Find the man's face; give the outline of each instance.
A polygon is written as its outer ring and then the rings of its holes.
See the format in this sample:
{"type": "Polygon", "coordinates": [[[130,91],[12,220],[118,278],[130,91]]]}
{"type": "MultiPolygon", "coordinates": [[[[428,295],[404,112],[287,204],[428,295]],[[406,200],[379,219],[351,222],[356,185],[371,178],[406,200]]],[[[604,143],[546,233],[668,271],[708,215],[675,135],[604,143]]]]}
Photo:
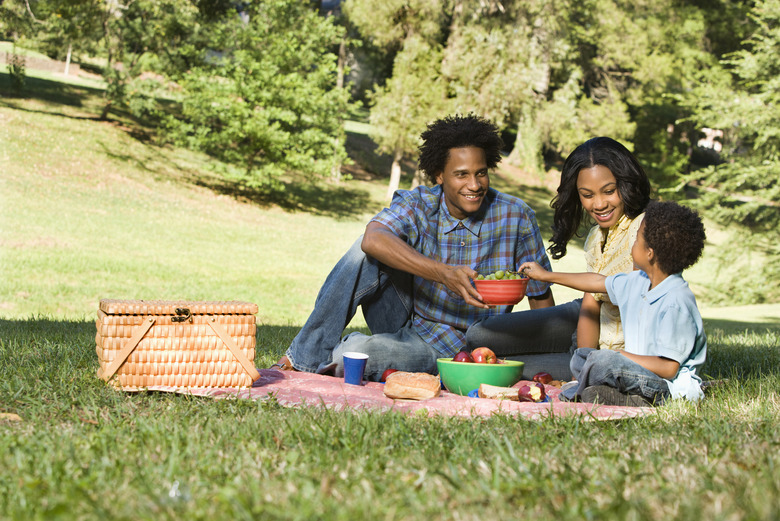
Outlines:
{"type": "Polygon", "coordinates": [[[442,185],[443,191],[448,208],[452,216],[459,220],[463,219],[475,213],[480,207],[489,187],[489,176],[485,153],[482,148],[474,147],[450,148],[448,159],[443,170],[436,178],[437,183],[442,185]]]}

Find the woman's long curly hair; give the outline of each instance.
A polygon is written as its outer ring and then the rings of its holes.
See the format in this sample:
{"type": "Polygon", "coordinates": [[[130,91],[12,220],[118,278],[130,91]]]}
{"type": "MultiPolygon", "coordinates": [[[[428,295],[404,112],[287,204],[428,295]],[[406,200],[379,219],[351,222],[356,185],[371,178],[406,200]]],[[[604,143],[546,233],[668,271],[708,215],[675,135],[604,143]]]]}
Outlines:
{"type": "Polygon", "coordinates": [[[577,188],[577,179],[581,170],[600,165],[609,169],[616,179],[618,192],[624,205],[624,214],[633,219],[642,213],[650,200],[651,187],[646,173],[631,152],[623,145],[608,137],[595,137],[578,146],[567,158],[563,166],[560,183],[556,195],[550,204],[554,211],[553,235],[548,250],[554,260],[565,256],[568,242],[577,234],[585,214],[577,188]]]}
{"type": "Polygon", "coordinates": [[[418,167],[427,177],[430,182],[435,185],[437,176],[443,172],[449,156],[449,152],[451,148],[473,147],[482,148],[485,152],[487,168],[494,169],[501,160],[501,151],[503,144],[498,129],[492,122],[473,114],[464,116],[460,115],[448,116],[430,123],[421,135],[422,143],[419,148],[419,154],[418,167]]]}

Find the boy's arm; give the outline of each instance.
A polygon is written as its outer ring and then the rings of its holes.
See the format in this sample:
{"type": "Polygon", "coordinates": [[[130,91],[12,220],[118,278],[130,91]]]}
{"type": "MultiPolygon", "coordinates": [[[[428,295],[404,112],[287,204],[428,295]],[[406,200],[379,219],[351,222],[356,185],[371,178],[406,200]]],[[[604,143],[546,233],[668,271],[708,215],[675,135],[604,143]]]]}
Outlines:
{"type": "Polygon", "coordinates": [[[680,366],[679,363],[671,359],[657,356],[641,355],[634,354],[621,350],[619,353],[659,376],[668,380],[672,379],[676,376],[680,366]]]}
{"type": "Polygon", "coordinates": [[[594,293],[606,293],[606,288],[605,281],[606,277],[598,273],[573,273],[551,272],[546,270],[538,264],[534,262],[528,262],[521,265],[520,270],[523,274],[533,279],[562,285],[585,292],[594,293]]]}

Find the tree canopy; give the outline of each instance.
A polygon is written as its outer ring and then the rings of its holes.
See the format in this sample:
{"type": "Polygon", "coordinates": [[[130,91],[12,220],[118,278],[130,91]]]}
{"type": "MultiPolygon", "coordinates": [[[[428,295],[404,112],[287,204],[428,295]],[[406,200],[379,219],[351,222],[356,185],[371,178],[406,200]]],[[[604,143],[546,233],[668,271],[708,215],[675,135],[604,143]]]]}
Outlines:
{"type": "MultiPolygon", "coordinates": [[[[300,172],[309,178],[331,178],[346,156],[343,120],[352,101],[368,99],[372,137],[382,151],[393,155],[390,192],[399,185],[401,159],[415,156],[419,134],[429,122],[446,114],[475,112],[495,122],[504,133],[509,162],[542,177],[580,143],[595,135],[613,136],[635,152],[661,196],[685,199],[722,223],[749,232],[742,248],[757,248],[769,258],[780,259],[772,234],[780,221],[780,99],[780,0],[342,0],[338,16],[328,16],[318,8],[322,2],[291,0],[84,0],[5,0],[0,3],[0,37],[35,42],[39,50],[59,59],[70,53],[103,57],[106,88],[105,118],[121,106],[179,142],[238,166],[241,184],[264,187],[286,172],[300,172]],[[368,87],[357,81],[343,86],[344,66],[350,56],[356,72],[379,81],[368,87]]],[[[780,276],[776,262],[760,277],[780,276]]],[[[25,68],[16,66],[12,73],[21,78],[25,68]]]]}

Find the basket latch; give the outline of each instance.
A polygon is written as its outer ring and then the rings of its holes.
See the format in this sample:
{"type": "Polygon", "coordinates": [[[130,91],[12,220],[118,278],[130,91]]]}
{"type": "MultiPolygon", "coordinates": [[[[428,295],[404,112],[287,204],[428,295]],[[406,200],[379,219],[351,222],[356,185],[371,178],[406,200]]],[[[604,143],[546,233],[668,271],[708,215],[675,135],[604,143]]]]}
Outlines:
{"type": "Polygon", "coordinates": [[[179,322],[192,321],[192,316],[191,312],[189,308],[175,308],[175,312],[177,316],[172,317],[171,320],[173,322],[179,322]]]}

